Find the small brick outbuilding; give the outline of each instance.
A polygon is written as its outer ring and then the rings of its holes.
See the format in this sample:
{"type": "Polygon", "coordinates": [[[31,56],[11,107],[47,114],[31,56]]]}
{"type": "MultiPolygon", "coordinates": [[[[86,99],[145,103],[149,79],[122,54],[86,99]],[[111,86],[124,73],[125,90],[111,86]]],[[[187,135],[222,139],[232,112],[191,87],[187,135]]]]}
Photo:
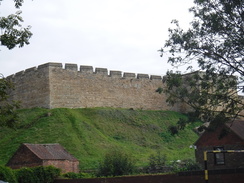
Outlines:
{"type": "MultiPolygon", "coordinates": [[[[244,150],[244,120],[236,120],[225,124],[213,131],[206,130],[195,143],[195,153],[196,161],[204,167],[204,161],[203,152],[207,150],[244,150]]],[[[244,168],[244,153],[208,153],[208,158],[207,163],[209,169],[229,169],[244,168]]]]}
{"type": "Polygon", "coordinates": [[[73,172],[78,173],[79,171],[79,161],[73,156],[64,149],[61,145],[57,143],[53,144],[33,144],[23,143],[11,158],[6,165],[7,166],[16,169],[23,167],[47,166],[53,165],[52,166],[59,168],[62,170],[62,173],[73,172]]]}

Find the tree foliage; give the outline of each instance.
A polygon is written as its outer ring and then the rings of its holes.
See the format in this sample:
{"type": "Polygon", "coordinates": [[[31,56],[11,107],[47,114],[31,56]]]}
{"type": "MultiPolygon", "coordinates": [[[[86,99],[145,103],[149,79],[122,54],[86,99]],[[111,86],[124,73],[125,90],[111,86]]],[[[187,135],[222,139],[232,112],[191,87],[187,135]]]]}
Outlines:
{"type": "Polygon", "coordinates": [[[14,110],[20,107],[19,102],[15,101],[9,101],[8,98],[8,91],[14,89],[14,87],[11,81],[4,78],[0,73],[0,127],[3,126],[14,128],[15,127],[18,120],[18,116],[16,110],[14,110]]]}
{"type": "Polygon", "coordinates": [[[191,65],[186,69],[192,71],[192,64],[196,63],[202,72],[197,72],[190,74],[183,75],[179,73],[168,72],[165,81],[167,85],[164,91],[168,96],[168,102],[174,104],[177,102],[185,102],[195,110],[197,114],[204,118],[204,120],[211,122],[220,117],[224,119],[237,116],[244,107],[243,103],[238,96],[237,91],[243,90],[244,76],[244,10],[244,5],[243,0],[194,0],[195,6],[189,10],[194,14],[194,18],[189,29],[185,31],[180,27],[178,20],[173,20],[174,28],[169,28],[169,37],[164,46],[160,51],[162,56],[165,54],[170,54],[168,62],[174,66],[177,67],[187,64],[191,65]]]}
{"type": "Polygon", "coordinates": [[[0,166],[0,180],[5,181],[12,183],[17,183],[17,180],[14,172],[11,168],[3,166],[0,166]]]}
{"type": "Polygon", "coordinates": [[[18,183],[53,183],[56,178],[61,175],[61,169],[51,166],[45,166],[47,167],[40,166],[39,167],[35,167],[29,168],[25,167],[15,170],[18,183]]]}
{"type": "MultiPolygon", "coordinates": [[[[25,28],[20,24],[23,23],[23,18],[20,16],[22,12],[20,11],[18,11],[14,14],[9,15],[6,17],[0,17],[0,27],[1,31],[0,36],[0,41],[2,46],[6,46],[8,49],[12,49],[17,46],[22,47],[26,44],[29,44],[29,39],[31,38],[32,34],[30,31],[31,26],[28,26],[25,28]]],[[[19,9],[22,5],[24,1],[22,0],[14,0],[15,6],[15,7],[19,9]]],[[[0,0],[1,3],[2,0],[0,0]]]]}
{"type": "MultiPolygon", "coordinates": [[[[12,49],[16,47],[17,46],[22,47],[26,44],[29,44],[29,39],[31,38],[32,34],[30,31],[30,27],[29,25],[26,29],[20,24],[24,22],[21,16],[21,11],[18,11],[14,14],[9,15],[6,17],[0,17],[0,42],[2,46],[6,46],[8,49],[12,49]]],[[[18,117],[16,112],[15,109],[19,107],[19,103],[14,101],[8,101],[8,91],[13,89],[13,83],[5,78],[0,73],[0,126],[15,127],[18,117]]],[[[14,0],[15,8],[19,9],[22,5],[24,1],[25,0],[14,0]]],[[[2,0],[0,0],[0,4],[2,0]]]]}

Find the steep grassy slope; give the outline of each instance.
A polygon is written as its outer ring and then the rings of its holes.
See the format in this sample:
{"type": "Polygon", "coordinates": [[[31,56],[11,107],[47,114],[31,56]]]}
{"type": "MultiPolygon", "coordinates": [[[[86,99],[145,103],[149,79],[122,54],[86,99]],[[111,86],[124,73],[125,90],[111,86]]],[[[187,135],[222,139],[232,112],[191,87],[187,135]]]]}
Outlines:
{"type": "Polygon", "coordinates": [[[194,150],[189,148],[197,139],[198,137],[192,130],[194,126],[199,125],[198,123],[190,124],[176,136],[171,136],[167,129],[168,126],[177,122],[180,117],[184,118],[186,117],[176,112],[164,111],[148,111],[121,109],[102,108],[82,109],[44,109],[36,108],[34,109],[28,109],[20,110],[19,114],[21,118],[20,127],[16,130],[4,128],[0,128],[0,164],[5,164],[12,155],[17,149],[21,143],[59,143],[65,147],[68,151],[80,160],[80,168],[87,169],[96,168],[99,162],[107,151],[115,148],[130,154],[137,160],[139,166],[146,165],[148,160],[149,155],[158,151],[167,155],[168,160],[172,160],[194,158],[194,150]]]}

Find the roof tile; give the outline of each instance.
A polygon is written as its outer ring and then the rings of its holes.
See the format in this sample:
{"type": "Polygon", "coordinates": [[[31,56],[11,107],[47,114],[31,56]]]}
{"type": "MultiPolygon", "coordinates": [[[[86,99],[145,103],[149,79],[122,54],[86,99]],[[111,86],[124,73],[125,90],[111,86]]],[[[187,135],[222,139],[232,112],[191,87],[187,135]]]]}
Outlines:
{"type": "Polygon", "coordinates": [[[64,149],[61,145],[57,143],[53,144],[32,144],[24,143],[23,145],[27,147],[29,149],[36,155],[41,159],[44,160],[65,160],[76,161],[78,160],[74,157],[64,149]]]}

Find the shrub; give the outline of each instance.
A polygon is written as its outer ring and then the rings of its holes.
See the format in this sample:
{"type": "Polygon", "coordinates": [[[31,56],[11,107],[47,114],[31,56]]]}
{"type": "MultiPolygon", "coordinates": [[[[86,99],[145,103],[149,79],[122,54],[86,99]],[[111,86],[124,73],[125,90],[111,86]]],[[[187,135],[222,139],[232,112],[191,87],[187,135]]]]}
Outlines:
{"type": "Polygon", "coordinates": [[[37,178],[36,183],[40,183],[45,182],[44,174],[45,175],[44,167],[40,166],[41,167],[37,167],[33,168],[33,172],[34,176],[38,177],[37,178]]]}
{"type": "Polygon", "coordinates": [[[178,128],[179,130],[183,130],[188,122],[187,119],[181,118],[180,117],[178,123],[177,121],[178,128]]]}
{"type": "Polygon", "coordinates": [[[0,180],[6,181],[10,183],[17,183],[17,181],[14,173],[12,169],[8,167],[0,166],[0,180]]]}
{"type": "Polygon", "coordinates": [[[189,171],[202,170],[202,168],[198,163],[191,159],[185,159],[187,160],[179,161],[175,161],[171,163],[172,171],[176,172],[183,171],[189,171]]]}
{"type": "Polygon", "coordinates": [[[184,130],[187,124],[188,122],[189,124],[189,120],[188,120],[184,118],[179,118],[178,123],[177,121],[177,125],[170,125],[168,128],[168,130],[171,134],[172,135],[178,134],[179,132],[179,130],[184,130]]]}
{"type": "Polygon", "coordinates": [[[172,135],[178,134],[178,130],[177,126],[172,125],[168,127],[168,130],[171,134],[172,135]]]}
{"type": "Polygon", "coordinates": [[[200,164],[191,159],[188,159],[182,162],[186,163],[185,164],[186,171],[189,171],[202,170],[202,168],[200,164]]]}
{"type": "Polygon", "coordinates": [[[45,179],[44,178],[45,182],[46,183],[50,183],[54,182],[54,178],[55,180],[59,175],[60,177],[61,172],[61,169],[51,166],[46,166],[48,167],[44,167],[44,172],[45,174],[43,175],[45,179]]]}
{"type": "Polygon", "coordinates": [[[39,166],[41,167],[37,167],[33,168],[34,174],[37,178],[37,183],[52,183],[56,177],[57,178],[61,173],[61,170],[58,168],[51,166],[46,166],[48,167],[39,166]]]}
{"type": "Polygon", "coordinates": [[[16,169],[16,174],[18,182],[19,183],[33,183],[37,182],[37,177],[35,177],[33,169],[29,168],[22,168],[17,170],[16,169]]]}
{"type": "Polygon", "coordinates": [[[98,176],[113,176],[128,175],[133,173],[135,169],[134,162],[131,157],[127,154],[120,151],[115,150],[110,152],[105,155],[103,162],[100,163],[99,167],[98,176]]]}
{"type": "Polygon", "coordinates": [[[158,150],[157,154],[151,154],[149,157],[149,166],[146,167],[146,173],[159,173],[164,172],[166,160],[167,159],[165,154],[161,154],[158,150]]]}
{"type": "Polygon", "coordinates": [[[41,167],[27,168],[22,168],[16,171],[17,179],[18,179],[18,183],[53,183],[55,178],[56,178],[60,175],[61,171],[60,169],[50,166],[45,167],[39,166],[41,167]]]}
{"type": "Polygon", "coordinates": [[[93,176],[87,173],[79,173],[69,172],[62,175],[64,176],[64,177],[72,179],[78,179],[85,178],[89,178],[93,177],[93,176]]]}

